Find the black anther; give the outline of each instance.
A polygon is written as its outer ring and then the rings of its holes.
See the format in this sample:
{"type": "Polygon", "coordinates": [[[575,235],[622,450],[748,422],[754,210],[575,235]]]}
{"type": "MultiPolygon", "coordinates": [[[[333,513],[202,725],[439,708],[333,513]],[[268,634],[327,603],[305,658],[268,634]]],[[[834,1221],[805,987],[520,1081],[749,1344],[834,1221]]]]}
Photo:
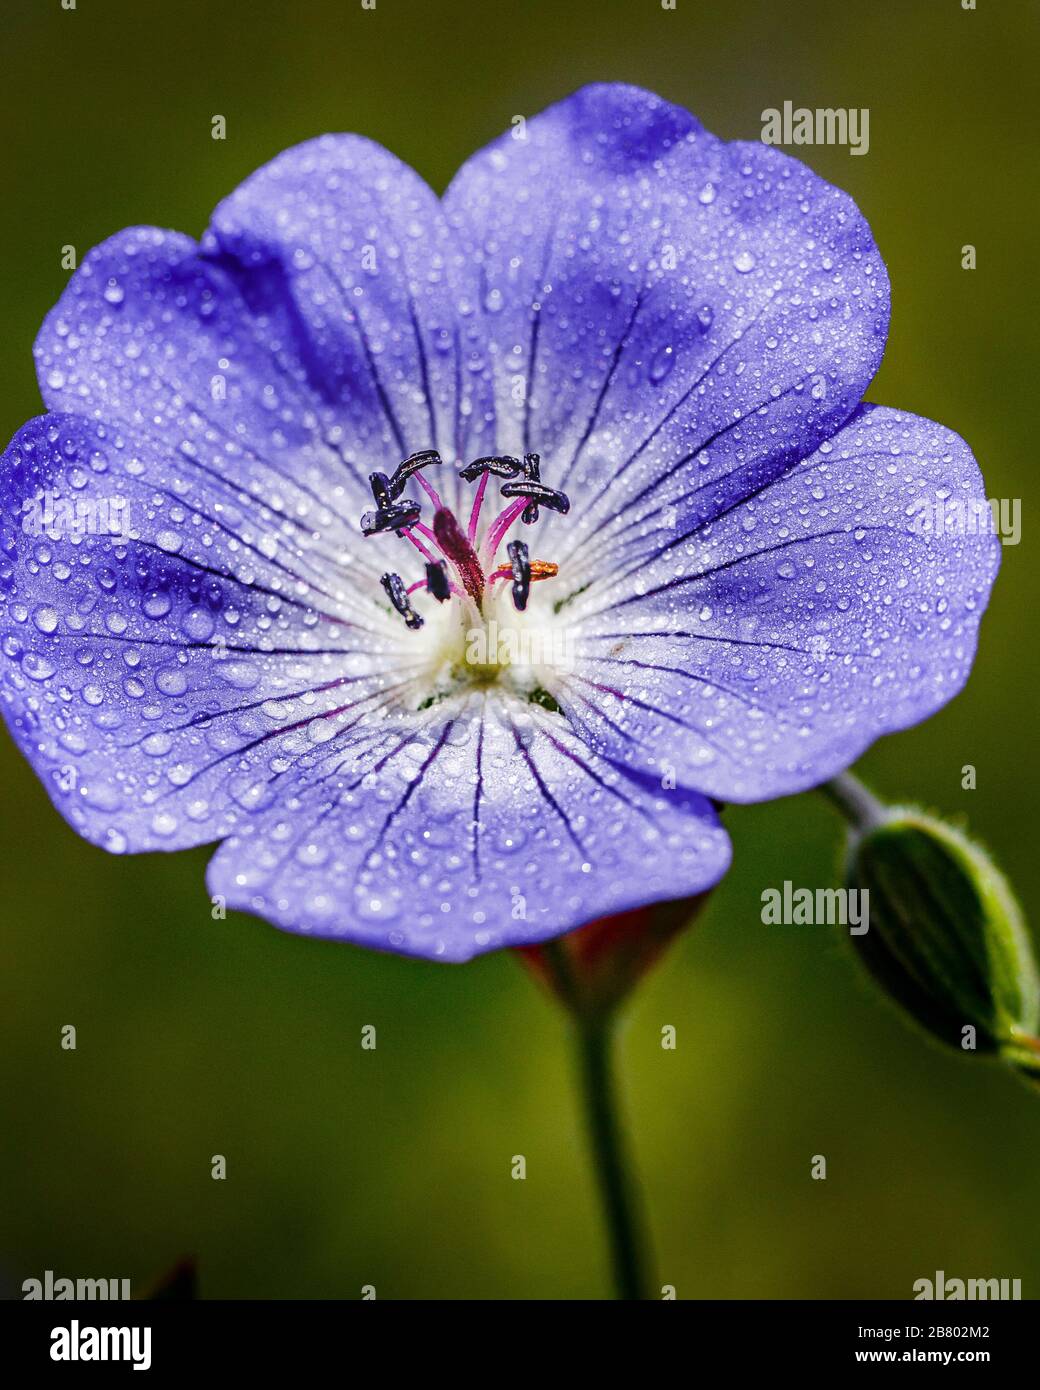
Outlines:
{"type": "MultiPolygon", "coordinates": [[[[524,457],[522,470],[524,477],[533,481],[540,481],[540,456],[536,453],[527,453],[524,457]]],[[[538,520],[539,512],[538,503],[532,502],[525,509],[521,515],[521,519],[524,524],[532,524],[538,520]]]]}
{"type": "Polygon", "coordinates": [[[381,576],[381,583],[391,602],[396,611],[404,617],[405,622],[409,629],[416,630],[423,626],[424,619],[413,609],[401,577],[396,574],[388,573],[381,576]]]}
{"type": "MultiPolygon", "coordinates": [[[[541,482],[519,480],[505,484],[501,490],[501,496],[509,498],[527,496],[535,503],[561,513],[568,513],[570,505],[569,500],[565,494],[549,487],[541,482]]],[[[526,509],[524,515],[526,520],[526,509]]]]}
{"type": "Polygon", "coordinates": [[[366,537],[388,531],[396,531],[399,535],[418,521],[421,511],[420,505],[416,502],[399,503],[391,502],[388,506],[380,507],[375,511],[363,514],[360,522],[363,533],[366,537]]]}
{"type": "Polygon", "coordinates": [[[374,472],[369,476],[369,480],[377,507],[383,509],[388,508],[393,500],[391,495],[390,482],[386,475],[381,472],[374,472]]]}
{"type": "Polygon", "coordinates": [[[440,604],[450,598],[450,587],[446,562],[442,561],[428,562],[425,566],[427,590],[440,604]]]}
{"type": "Polygon", "coordinates": [[[515,608],[520,612],[526,609],[531,584],[531,568],[528,547],[524,542],[515,539],[506,546],[512,570],[512,596],[515,608]]]}
{"type": "Polygon", "coordinates": [[[484,456],[473,461],[460,470],[459,477],[468,482],[476,481],[483,473],[490,473],[495,476],[509,479],[517,477],[524,468],[518,459],[508,456],[484,456]]]}
{"type": "Polygon", "coordinates": [[[425,467],[441,465],[442,461],[438,451],[433,449],[428,449],[415,452],[398,465],[389,481],[390,497],[395,500],[401,495],[407,482],[411,476],[425,467]]]}

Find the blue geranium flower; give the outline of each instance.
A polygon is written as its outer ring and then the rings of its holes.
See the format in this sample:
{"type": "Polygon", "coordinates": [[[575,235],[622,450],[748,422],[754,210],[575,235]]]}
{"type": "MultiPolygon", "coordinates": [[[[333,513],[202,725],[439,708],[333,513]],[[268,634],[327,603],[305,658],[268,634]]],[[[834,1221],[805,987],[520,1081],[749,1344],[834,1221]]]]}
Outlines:
{"type": "Polygon", "coordinates": [[[439,201],[419,177],[378,146],[352,135],[322,137],[278,156],[221,204],[201,242],[150,227],[125,230],[91,252],[44,324],[35,349],[47,413],[24,426],[5,453],[0,480],[0,633],[4,714],[60,811],[83,837],[118,853],[222,842],[209,871],[210,891],[285,928],[446,960],[550,937],[605,914],[706,889],[725,872],[731,851],[713,803],[773,798],[813,786],[849,765],[877,736],[926,718],[963,686],[999,553],[991,535],[922,535],[909,519],[920,502],[985,496],[970,450],[946,428],[903,412],[858,404],[882,357],[890,308],[886,267],[852,200],[773,147],[714,139],[688,112],[626,85],[586,88],[473,157],[439,201]]]}

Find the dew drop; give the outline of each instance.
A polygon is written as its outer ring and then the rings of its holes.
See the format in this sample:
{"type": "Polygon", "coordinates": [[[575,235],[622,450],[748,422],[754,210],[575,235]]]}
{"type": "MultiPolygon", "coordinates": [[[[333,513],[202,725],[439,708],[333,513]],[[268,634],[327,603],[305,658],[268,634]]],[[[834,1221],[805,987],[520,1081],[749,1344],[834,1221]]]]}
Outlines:
{"type": "Polygon", "coordinates": [[[58,625],[58,614],[54,608],[47,606],[41,606],[33,613],[33,622],[36,628],[42,633],[49,634],[54,632],[58,625]]]}
{"type": "Polygon", "coordinates": [[[194,607],[187,612],[182,622],[182,632],[192,641],[203,642],[207,641],[213,633],[215,625],[212,615],[202,608],[194,607]]]}
{"type": "Polygon", "coordinates": [[[29,651],[22,660],[22,670],[31,680],[43,682],[47,680],[54,675],[56,668],[55,664],[46,658],[29,651]]]}
{"type": "Polygon", "coordinates": [[[188,680],[183,671],[159,671],[156,677],[156,688],[160,695],[183,695],[188,687],[188,680]]]}
{"type": "Polygon", "coordinates": [[[172,600],[167,593],[155,592],[146,597],[143,604],[143,612],[148,618],[157,620],[163,618],[169,613],[172,606],[172,600]]]}
{"type": "Polygon", "coordinates": [[[651,359],[648,374],[651,382],[657,384],[664,380],[672,370],[675,362],[675,357],[673,347],[669,345],[657,350],[651,359]]]}

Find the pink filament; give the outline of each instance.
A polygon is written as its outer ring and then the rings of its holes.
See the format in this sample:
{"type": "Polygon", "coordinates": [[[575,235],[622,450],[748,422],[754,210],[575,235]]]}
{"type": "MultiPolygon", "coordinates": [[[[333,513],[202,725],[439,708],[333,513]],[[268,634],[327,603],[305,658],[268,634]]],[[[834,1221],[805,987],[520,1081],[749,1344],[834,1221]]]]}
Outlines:
{"type": "Polygon", "coordinates": [[[437,491],[424,477],[420,471],[414,474],[415,481],[424,489],[431,500],[436,510],[441,509],[443,505],[437,491]]]}
{"type": "Polygon", "coordinates": [[[521,497],[510,503],[491,525],[485,543],[485,548],[489,563],[493,561],[499,545],[513,523],[522,513],[529,503],[529,498],[521,497]]]}
{"type": "Polygon", "coordinates": [[[477,488],[468,526],[468,537],[472,545],[475,540],[481,507],[490,474],[484,472],[481,477],[477,488]]]}
{"type": "Polygon", "coordinates": [[[412,534],[412,529],[418,529],[436,545],[440,548],[433,533],[421,523],[415,523],[415,527],[403,530],[403,534],[424,556],[431,563],[437,563],[436,559],[429,549],[412,534]]]}
{"type": "MultiPolygon", "coordinates": [[[[449,579],[448,584],[450,593],[458,597],[465,602],[468,598],[464,591],[457,586],[453,581],[449,579]]],[[[418,590],[428,588],[428,584],[425,578],[416,581],[408,587],[406,591],[409,595],[418,590]]]]}

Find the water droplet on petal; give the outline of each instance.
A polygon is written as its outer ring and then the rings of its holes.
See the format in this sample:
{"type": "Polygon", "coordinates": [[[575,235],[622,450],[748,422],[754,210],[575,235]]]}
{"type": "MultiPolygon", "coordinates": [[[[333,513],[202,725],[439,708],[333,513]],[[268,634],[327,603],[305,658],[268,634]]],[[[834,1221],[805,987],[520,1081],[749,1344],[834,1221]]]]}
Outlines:
{"type": "Polygon", "coordinates": [[[163,618],[169,613],[172,606],[172,600],[168,594],[157,592],[147,596],[142,606],[146,616],[155,620],[163,618]]]}
{"type": "Polygon", "coordinates": [[[39,631],[46,634],[54,633],[58,625],[58,614],[54,608],[47,606],[40,606],[33,614],[33,623],[39,631]]]}
{"type": "Polygon", "coordinates": [[[671,371],[675,361],[673,347],[669,345],[657,350],[650,362],[648,374],[651,382],[657,384],[664,380],[671,371]]]}

